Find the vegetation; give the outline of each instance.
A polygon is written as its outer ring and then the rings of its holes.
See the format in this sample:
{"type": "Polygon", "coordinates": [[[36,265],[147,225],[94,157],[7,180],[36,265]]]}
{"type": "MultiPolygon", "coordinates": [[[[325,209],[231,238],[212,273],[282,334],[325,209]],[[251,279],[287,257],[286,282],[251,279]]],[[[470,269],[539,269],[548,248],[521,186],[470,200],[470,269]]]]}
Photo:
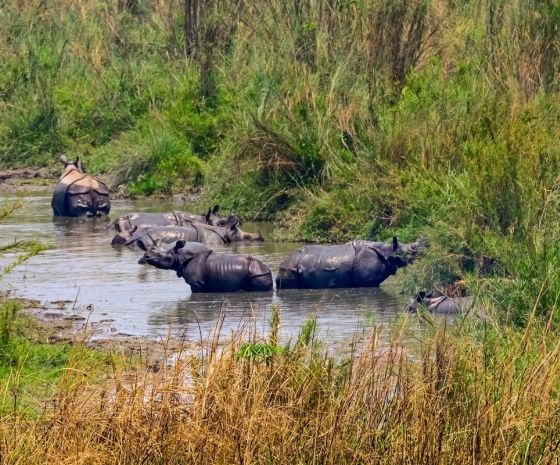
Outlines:
{"type": "Polygon", "coordinates": [[[132,195],[203,189],[204,194],[244,217],[276,220],[284,239],[336,242],[360,237],[385,240],[396,234],[404,241],[425,234],[432,246],[423,271],[410,280],[412,288],[447,287],[458,280],[495,296],[497,306],[520,323],[526,323],[529,310],[536,300],[539,314],[556,319],[558,252],[558,173],[560,149],[556,133],[560,109],[558,103],[559,6],[550,1],[492,0],[371,0],[268,0],[105,1],[33,0],[23,3],[8,0],[0,6],[2,30],[0,74],[0,166],[55,165],[59,152],[83,156],[90,171],[103,175],[132,195]]]}
{"type": "Polygon", "coordinates": [[[355,345],[353,354],[337,355],[321,345],[314,329],[264,357],[247,356],[247,346],[277,347],[278,328],[266,339],[240,332],[229,344],[212,337],[196,353],[183,349],[155,372],[144,362],[115,364],[111,375],[102,382],[92,382],[77,357],[72,360],[39,415],[8,415],[0,419],[3,428],[2,453],[3,463],[60,463],[64,460],[101,464],[124,463],[234,463],[300,463],[304,464],[387,463],[553,463],[558,452],[560,360],[558,338],[532,321],[523,332],[500,329],[476,319],[451,328],[438,324],[419,335],[405,319],[389,334],[375,329],[362,345],[355,345]]]}
{"type": "MultiPolygon", "coordinates": [[[[349,463],[553,463],[558,456],[560,420],[560,343],[551,317],[544,323],[535,304],[522,330],[502,326],[484,313],[470,314],[451,327],[424,314],[421,328],[415,315],[405,315],[389,329],[373,328],[368,338],[353,341],[350,353],[335,353],[321,341],[314,317],[304,322],[298,336],[288,342],[282,333],[280,309],[274,306],[268,335],[261,335],[245,326],[228,341],[220,340],[219,329],[196,349],[191,345],[172,350],[165,340],[162,363],[154,364],[149,351],[134,359],[112,353],[104,354],[86,350],[83,345],[49,345],[32,341],[18,313],[21,306],[16,300],[0,298],[0,451],[2,463],[50,464],[67,462],[105,464],[130,463],[171,464],[194,463],[344,464],[349,463]]],[[[41,244],[14,242],[2,247],[3,252],[20,251],[15,264],[40,251],[41,244]]],[[[0,213],[3,219],[17,204],[0,213]]],[[[478,307],[484,311],[488,306],[483,300],[478,307]]]]}

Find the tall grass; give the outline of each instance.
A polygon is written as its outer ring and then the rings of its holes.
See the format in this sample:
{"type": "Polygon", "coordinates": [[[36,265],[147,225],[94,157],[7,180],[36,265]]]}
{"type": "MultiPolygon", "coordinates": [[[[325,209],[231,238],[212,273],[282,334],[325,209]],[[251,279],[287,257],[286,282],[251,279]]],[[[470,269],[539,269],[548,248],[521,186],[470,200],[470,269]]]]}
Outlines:
{"type": "Polygon", "coordinates": [[[86,376],[79,356],[72,359],[52,398],[36,416],[11,415],[1,418],[3,429],[2,452],[5,463],[59,463],[63,460],[100,463],[339,463],[493,463],[551,463],[558,454],[558,389],[560,380],[559,341],[539,324],[530,324],[524,332],[497,329],[489,324],[466,322],[451,328],[439,323],[422,335],[411,333],[405,321],[387,338],[376,328],[355,352],[343,357],[318,344],[313,330],[281,351],[271,351],[267,359],[247,355],[247,345],[273,347],[276,341],[237,335],[228,344],[212,338],[200,348],[200,355],[184,349],[179,357],[171,357],[155,372],[142,361],[115,365],[110,377],[99,383],[86,376]]]}

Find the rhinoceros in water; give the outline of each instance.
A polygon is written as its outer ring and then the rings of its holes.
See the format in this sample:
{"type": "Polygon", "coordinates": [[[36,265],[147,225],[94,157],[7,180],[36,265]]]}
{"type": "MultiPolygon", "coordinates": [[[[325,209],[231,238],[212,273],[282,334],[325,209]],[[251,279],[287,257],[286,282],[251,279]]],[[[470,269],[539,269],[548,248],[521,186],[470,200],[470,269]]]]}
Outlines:
{"type": "Polygon", "coordinates": [[[270,269],[258,259],[247,255],[217,253],[196,242],[177,241],[172,249],[166,250],[155,247],[150,248],[139,261],[139,264],[148,264],[161,269],[175,270],[178,277],[182,277],[190,286],[193,293],[210,292],[235,292],[239,291],[256,292],[272,291],[273,287],[272,275],[270,269]]]}
{"type": "MultiPolygon", "coordinates": [[[[136,231],[136,230],[131,231],[132,235],[123,243],[126,245],[132,245],[137,244],[142,250],[146,250],[154,246],[159,246],[163,243],[171,244],[177,241],[182,240],[186,242],[198,242],[204,244],[228,244],[234,242],[264,242],[261,232],[253,233],[243,232],[236,223],[228,227],[218,227],[197,223],[192,223],[185,226],[174,226],[152,227],[136,231]]],[[[127,234],[118,233],[117,236],[121,237],[127,234]]]]}
{"type": "Polygon", "coordinates": [[[424,291],[420,291],[416,296],[412,298],[406,307],[405,310],[409,312],[415,312],[422,308],[423,308],[433,313],[444,314],[456,314],[468,312],[474,304],[475,298],[474,296],[459,297],[451,297],[444,295],[434,297],[432,292],[427,293],[424,291]]]}
{"type": "Polygon", "coordinates": [[[396,274],[397,269],[405,266],[415,258],[422,249],[423,240],[410,244],[399,243],[395,236],[392,243],[387,243],[358,240],[342,245],[327,246],[323,245],[309,245],[292,252],[281,264],[276,280],[277,289],[313,288],[317,289],[334,288],[369,287],[377,287],[390,276],[396,274]]]}
{"type": "Polygon", "coordinates": [[[61,155],[60,160],[64,163],[65,167],[59,179],[54,191],[51,203],[52,208],[55,216],[68,216],[72,217],[89,216],[100,216],[109,214],[110,208],[109,190],[106,184],[86,173],[78,156],[72,163],[68,161],[65,155],[61,155]]]}
{"type": "Polygon", "coordinates": [[[227,217],[218,217],[217,213],[220,207],[216,204],[213,208],[209,208],[208,212],[204,215],[200,215],[187,212],[178,211],[174,211],[166,213],[129,213],[114,220],[106,227],[117,232],[111,244],[122,244],[132,237],[135,231],[153,227],[176,226],[187,226],[195,222],[212,226],[227,227],[239,222],[239,220],[234,214],[227,217]]]}

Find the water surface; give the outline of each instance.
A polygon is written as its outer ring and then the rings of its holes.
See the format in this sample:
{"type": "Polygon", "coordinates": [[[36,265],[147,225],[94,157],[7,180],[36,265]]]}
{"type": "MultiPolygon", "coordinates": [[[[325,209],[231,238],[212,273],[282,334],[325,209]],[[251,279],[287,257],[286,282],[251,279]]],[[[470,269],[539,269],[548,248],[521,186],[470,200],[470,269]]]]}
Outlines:
{"type": "MultiPolygon", "coordinates": [[[[283,337],[294,337],[309,316],[316,313],[319,327],[326,339],[345,345],[360,331],[366,331],[373,323],[385,324],[402,311],[408,298],[398,293],[398,275],[390,278],[377,289],[293,290],[254,293],[192,294],[188,285],[173,272],[137,264],[142,252],[138,249],[111,246],[112,234],[106,230],[109,218],[78,219],[53,217],[50,205],[51,193],[34,193],[25,200],[24,206],[5,219],[0,226],[0,245],[15,240],[39,240],[53,247],[24,263],[2,279],[1,287],[11,289],[20,297],[39,300],[44,304],[68,300],[62,312],[77,318],[86,318],[95,324],[94,338],[119,334],[138,335],[158,338],[165,337],[170,328],[174,334],[184,333],[191,339],[206,338],[222,314],[224,318],[222,333],[226,335],[245,324],[266,334],[273,304],[280,306],[283,337]]],[[[236,244],[214,247],[219,252],[250,254],[267,264],[275,277],[280,263],[288,254],[304,244],[275,242],[269,239],[273,230],[271,224],[244,223],[242,229],[249,231],[261,230],[267,242],[256,244],[236,244]]],[[[180,210],[203,213],[208,207],[158,200],[112,200],[111,220],[130,211],[159,212],[180,210]]],[[[18,195],[0,194],[0,208],[17,199],[18,195]]],[[[4,266],[13,259],[13,255],[0,256],[0,266],[4,266]]]]}

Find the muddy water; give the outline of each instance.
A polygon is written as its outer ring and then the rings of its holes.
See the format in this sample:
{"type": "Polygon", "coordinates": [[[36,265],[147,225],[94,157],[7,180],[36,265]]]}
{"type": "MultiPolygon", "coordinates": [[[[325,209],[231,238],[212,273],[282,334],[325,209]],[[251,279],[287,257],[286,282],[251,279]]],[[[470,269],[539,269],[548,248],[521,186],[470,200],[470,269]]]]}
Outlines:
{"type": "MultiPolygon", "coordinates": [[[[3,278],[0,287],[14,290],[18,296],[37,300],[52,306],[54,302],[67,301],[60,312],[79,321],[89,321],[90,337],[106,337],[110,335],[138,335],[163,338],[170,329],[174,334],[184,334],[190,339],[206,338],[223,314],[222,334],[227,335],[243,326],[266,334],[273,304],[280,306],[283,338],[294,337],[307,318],[315,312],[322,336],[344,346],[358,333],[368,330],[372,324],[386,323],[402,311],[407,299],[398,293],[397,277],[391,277],[378,289],[298,290],[263,293],[191,294],[189,286],[172,271],[160,270],[136,263],[143,253],[137,249],[111,247],[112,234],[106,230],[109,219],[53,219],[49,191],[26,198],[24,206],[4,220],[0,226],[0,245],[14,240],[39,240],[53,247],[31,259],[3,278]]],[[[268,241],[262,244],[240,244],[216,247],[216,251],[250,254],[266,263],[275,275],[283,258],[303,244],[268,241]]],[[[155,200],[113,200],[110,219],[134,211],[155,212],[178,210],[201,212],[205,209],[179,202],[155,200]]],[[[272,225],[245,223],[242,229],[250,231],[260,229],[266,239],[272,233],[272,225]]],[[[0,194],[0,209],[19,195],[0,194]]],[[[8,255],[0,258],[1,268],[15,257],[8,255]]]]}

